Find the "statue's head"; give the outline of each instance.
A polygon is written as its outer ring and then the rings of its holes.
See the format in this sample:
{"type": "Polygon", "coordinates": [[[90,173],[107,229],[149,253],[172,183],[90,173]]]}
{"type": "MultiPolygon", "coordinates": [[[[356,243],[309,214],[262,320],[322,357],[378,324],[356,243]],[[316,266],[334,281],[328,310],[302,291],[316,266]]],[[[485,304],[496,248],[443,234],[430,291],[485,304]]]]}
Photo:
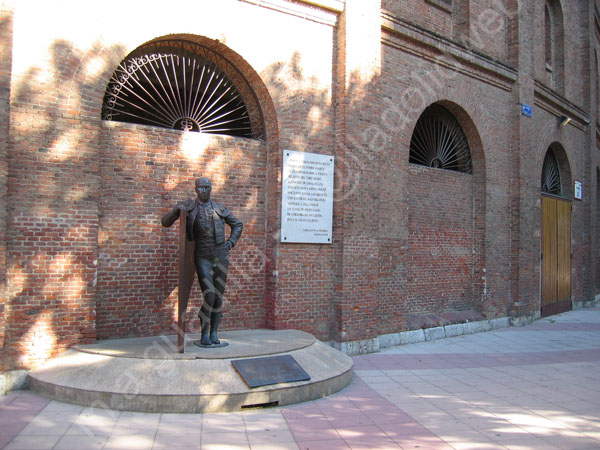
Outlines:
{"type": "Polygon", "coordinates": [[[197,194],[198,199],[202,202],[206,202],[210,199],[211,189],[211,182],[207,177],[202,177],[195,180],[195,190],[197,194]]]}

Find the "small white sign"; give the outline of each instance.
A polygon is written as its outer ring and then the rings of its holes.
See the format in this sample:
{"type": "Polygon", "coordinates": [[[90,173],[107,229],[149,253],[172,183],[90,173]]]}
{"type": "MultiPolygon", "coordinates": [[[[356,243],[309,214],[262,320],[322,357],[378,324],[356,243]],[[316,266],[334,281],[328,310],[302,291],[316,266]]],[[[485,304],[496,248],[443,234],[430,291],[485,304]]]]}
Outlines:
{"type": "Polygon", "coordinates": [[[575,181],[574,184],[574,198],[578,200],[582,200],[582,182],[579,181],[575,181]]]}
{"type": "Polygon", "coordinates": [[[284,150],[283,155],[281,232],[281,242],[292,243],[332,243],[333,200],[334,157],[330,155],[284,150]]]}

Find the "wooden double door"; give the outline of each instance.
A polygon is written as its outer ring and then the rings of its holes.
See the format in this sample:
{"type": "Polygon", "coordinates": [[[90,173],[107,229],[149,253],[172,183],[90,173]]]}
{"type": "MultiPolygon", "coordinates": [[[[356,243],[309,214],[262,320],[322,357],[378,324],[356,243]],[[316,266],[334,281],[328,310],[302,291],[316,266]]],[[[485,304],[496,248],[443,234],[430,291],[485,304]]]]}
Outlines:
{"type": "Polygon", "coordinates": [[[541,315],[546,316],[560,313],[571,309],[571,205],[570,201],[554,197],[542,195],[542,288],[541,315]]]}

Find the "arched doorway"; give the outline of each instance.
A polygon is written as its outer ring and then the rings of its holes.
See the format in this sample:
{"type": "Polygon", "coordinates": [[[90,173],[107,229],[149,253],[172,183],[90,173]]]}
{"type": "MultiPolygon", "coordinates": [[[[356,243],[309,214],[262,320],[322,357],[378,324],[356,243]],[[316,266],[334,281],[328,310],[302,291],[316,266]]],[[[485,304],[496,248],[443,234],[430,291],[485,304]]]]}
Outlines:
{"type": "Polygon", "coordinates": [[[541,267],[542,271],[541,296],[541,315],[545,316],[557,314],[571,309],[571,187],[569,165],[564,151],[560,145],[556,143],[550,146],[547,150],[543,165],[541,180],[542,206],[542,240],[541,267]]]}

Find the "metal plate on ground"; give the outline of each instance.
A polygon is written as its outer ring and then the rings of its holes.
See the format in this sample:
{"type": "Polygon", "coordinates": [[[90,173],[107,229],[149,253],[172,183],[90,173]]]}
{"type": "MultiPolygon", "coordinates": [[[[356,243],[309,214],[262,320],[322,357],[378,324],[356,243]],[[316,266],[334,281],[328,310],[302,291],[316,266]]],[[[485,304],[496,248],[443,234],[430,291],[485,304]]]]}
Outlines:
{"type": "Polygon", "coordinates": [[[310,376],[302,368],[291,355],[279,355],[275,356],[238,360],[232,361],[232,365],[249,387],[252,388],[280,383],[310,380],[310,376]]]}

